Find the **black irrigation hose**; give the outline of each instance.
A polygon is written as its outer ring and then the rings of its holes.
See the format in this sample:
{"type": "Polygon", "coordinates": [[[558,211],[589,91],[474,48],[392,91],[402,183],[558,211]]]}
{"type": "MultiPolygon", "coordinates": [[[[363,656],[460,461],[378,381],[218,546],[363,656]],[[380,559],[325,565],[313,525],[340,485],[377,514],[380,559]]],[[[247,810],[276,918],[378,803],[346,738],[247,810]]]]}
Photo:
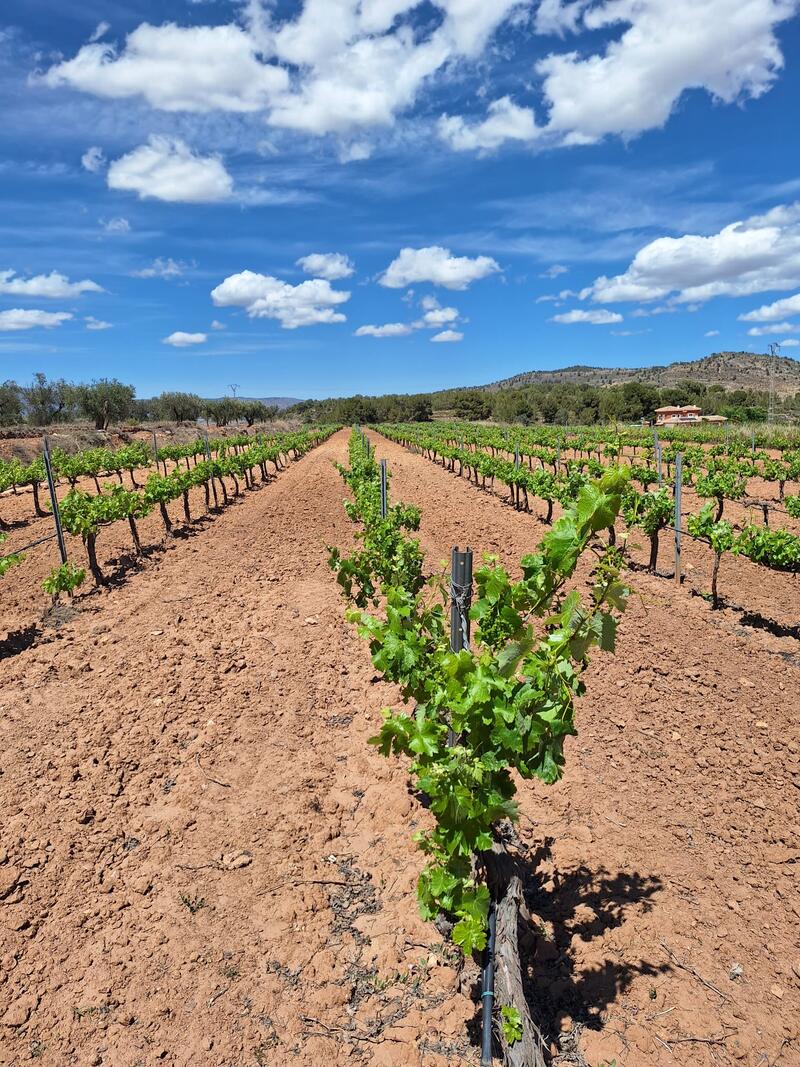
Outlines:
{"type": "Polygon", "coordinates": [[[41,538],[6,555],[0,556],[0,560],[9,558],[23,553],[37,546],[52,540],[57,536],[53,534],[46,537],[41,538]]]}

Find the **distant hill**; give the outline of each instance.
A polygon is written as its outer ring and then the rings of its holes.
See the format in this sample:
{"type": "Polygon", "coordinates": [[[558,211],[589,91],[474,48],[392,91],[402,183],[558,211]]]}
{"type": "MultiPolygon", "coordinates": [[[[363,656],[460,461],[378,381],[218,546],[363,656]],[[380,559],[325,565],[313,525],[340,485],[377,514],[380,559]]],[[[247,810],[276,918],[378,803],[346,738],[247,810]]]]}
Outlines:
{"type": "Polygon", "coordinates": [[[484,386],[489,391],[526,385],[553,382],[571,382],[595,386],[611,386],[635,380],[660,387],[670,386],[679,381],[689,379],[709,385],[720,384],[727,390],[747,389],[768,391],[770,368],[774,366],[776,395],[783,396],[800,392],[800,361],[786,357],[773,357],[747,352],[720,352],[694,361],[674,362],[667,365],[638,368],[605,368],[575,365],[552,371],[530,371],[484,386]]]}
{"type": "Polygon", "coordinates": [[[239,400],[254,401],[260,402],[268,406],[277,406],[281,411],[300,402],[298,398],[276,397],[238,397],[239,400]]]}

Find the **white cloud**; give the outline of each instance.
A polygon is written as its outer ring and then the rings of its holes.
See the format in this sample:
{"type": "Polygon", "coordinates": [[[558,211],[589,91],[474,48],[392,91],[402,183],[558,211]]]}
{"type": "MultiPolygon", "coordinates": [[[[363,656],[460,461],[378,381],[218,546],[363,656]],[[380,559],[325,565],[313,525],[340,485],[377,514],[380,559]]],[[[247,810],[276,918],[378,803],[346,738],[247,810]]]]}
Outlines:
{"type": "Polygon", "coordinates": [[[132,271],[132,276],[142,278],[160,278],[169,280],[183,275],[187,265],[181,261],[177,261],[169,257],[165,258],[157,257],[150,266],[137,271],[132,271]]]}
{"type": "Polygon", "coordinates": [[[623,315],[603,309],[591,310],[584,310],[576,309],[554,316],[550,321],[563,324],[585,323],[595,325],[615,324],[623,321],[623,315]]]}
{"type": "Polygon", "coordinates": [[[147,142],[113,162],[109,168],[107,178],[109,188],[137,193],[140,199],[151,198],[169,202],[197,203],[222,201],[230,198],[233,192],[233,181],[219,156],[198,156],[184,141],[152,134],[147,142]]]}
{"type": "Polygon", "coordinates": [[[112,324],[108,322],[98,319],[93,316],[86,316],[84,320],[86,329],[92,331],[100,331],[112,328],[112,324]]]}
{"type": "Polygon", "coordinates": [[[538,34],[564,36],[565,31],[576,32],[578,28],[578,21],[583,11],[592,0],[575,0],[565,3],[560,0],[540,0],[535,19],[535,29],[538,34]]]}
{"type": "MultiPolygon", "coordinates": [[[[343,137],[339,148],[342,159],[363,159],[369,146],[349,136],[368,128],[392,126],[399,114],[415,105],[426,86],[460,76],[466,62],[479,61],[502,23],[520,25],[533,0],[432,0],[422,19],[418,0],[304,0],[291,18],[281,18],[276,4],[253,0],[241,5],[241,22],[203,26],[141,24],[119,45],[99,41],[96,32],[73,58],[57,63],[36,79],[51,87],[67,87],[111,99],[143,98],[150,106],[172,112],[262,113],[273,126],[343,137]]],[[[507,94],[493,101],[480,122],[450,115],[442,118],[441,133],[456,149],[488,151],[507,141],[586,144],[614,134],[627,138],[664,125],[686,92],[701,90],[723,104],[757,98],[768,91],[784,63],[774,29],[798,10],[795,0],[543,0],[537,5],[534,31],[543,35],[580,33],[579,46],[550,53],[535,64],[541,93],[535,109],[545,120],[537,127],[533,108],[518,105],[507,94]]],[[[490,58],[495,64],[505,58],[498,48],[490,58]]]]}
{"type": "Polygon", "coordinates": [[[508,141],[532,142],[540,131],[537,127],[533,110],[514,103],[508,95],[490,103],[487,116],[481,123],[469,124],[460,116],[442,116],[439,121],[438,130],[440,137],[457,151],[492,151],[508,141]]]}
{"type": "Polygon", "coordinates": [[[538,275],[541,278],[545,278],[554,279],[560,275],[568,272],[568,268],[559,264],[554,264],[538,275]]]}
{"type": "Polygon", "coordinates": [[[750,328],[747,335],[756,337],[761,336],[766,336],[783,333],[798,332],[800,327],[786,321],[750,328]]]}
{"type": "Polygon", "coordinates": [[[781,341],[780,343],[781,347],[795,347],[800,346],[800,340],[793,338],[789,338],[781,341]]]}
{"type": "Polygon", "coordinates": [[[350,299],[351,293],[333,289],[326,279],[311,279],[294,286],[273,277],[246,270],[228,277],[210,293],[214,304],[219,307],[230,306],[244,308],[251,318],[269,318],[278,320],[284,328],[291,329],[308,325],[336,323],[346,321],[346,317],[333,309],[350,299]]]}
{"type": "Polygon", "coordinates": [[[338,152],[339,161],[344,164],[348,163],[364,161],[371,158],[373,149],[371,145],[364,141],[357,141],[343,144],[340,144],[338,152]]]}
{"type": "Polygon", "coordinates": [[[797,0],[606,0],[544,1],[538,7],[534,25],[537,33],[563,35],[568,32],[609,32],[622,25],[623,32],[587,56],[585,49],[551,54],[535,63],[548,113],[546,125],[536,126],[531,109],[510,110],[508,96],[493,102],[483,123],[469,126],[460,118],[443,118],[439,131],[456,149],[493,149],[505,140],[545,140],[565,145],[592,144],[611,134],[629,138],[664,125],[685,92],[703,88],[714,100],[729,104],[767,93],[784,63],[774,28],[797,12],[797,0]],[[508,112],[506,130],[497,118],[508,112]]]}
{"type": "Polygon", "coordinates": [[[720,331],[715,329],[713,330],[709,330],[703,335],[707,338],[715,337],[720,335],[720,331]]]}
{"type": "Polygon", "coordinates": [[[297,259],[296,263],[305,273],[331,281],[349,277],[354,273],[355,268],[349,257],[340,253],[313,253],[297,259]]]}
{"type": "Polygon", "coordinates": [[[600,303],[631,301],[649,302],[670,297],[677,303],[698,303],[720,295],[741,296],[763,291],[793,288],[800,284],[800,202],[774,209],[766,214],[730,224],[717,233],[707,236],[692,234],[679,237],[661,237],[643,247],[623,274],[610,278],[602,276],[580,294],[582,298],[590,297],[600,303]]]}
{"type": "Polygon", "coordinates": [[[58,326],[74,317],[71,313],[63,312],[52,313],[40,310],[26,309],[12,309],[0,312],[0,332],[20,331],[38,327],[50,328],[58,326]]]}
{"type": "Polygon", "coordinates": [[[459,314],[458,310],[452,307],[440,307],[438,308],[433,308],[425,312],[422,319],[422,323],[425,327],[432,328],[437,328],[455,322],[459,319],[459,314]]]}
{"type": "Polygon", "coordinates": [[[93,173],[97,173],[104,169],[106,165],[106,158],[102,149],[97,146],[90,146],[84,153],[81,158],[81,164],[84,169],[93,173]]]}
{"type": "Polygon", "coordinates": [[[116,217],[106,221],[101,219],[100,222],[106,232],[112,234],[122,234],[131,232],[131,226],[128,220],[123,217],[116,217]]]}
{"type": "Polygon", "coordinates": [[[205,343],[208,339],[206,333],[190,333],[182,331],[175,331],[167,337],[163,339],[162,343],[177,347],[185,347],[205,343]]]}
{"type": "Polygon", "coordinates": [[[770,322],[800,313],[800,293],[789,296],[739,316],[739,321],[770,322]]]}
{"type": "Polygon", "coordinates": [[[285,69],[260,60],[258,42],[238,25],[180,27],[170,22],[158,27],[143,23],[127,37],[121,50],[110,44],[90,43],[81,48],[74,58],[51,67],[41,78],[50,87],[66,86],[102,97],[120,99],[141,96],[153,107],[168,111],[204,112],[214,110],[253,112],[263,110],[275,94],[289,88],[289,77],[285,69]]]}
{"type": "Polygon", "coordinates": [[[381,326],[369,325],[361,326],[355,331],[354,336],[360,337],[365,336],[369,336],[377,338],[381,338],[405,336],[412,333],[414,328],[411,324],[399,323],[389,323],[381,326]]]}
{"type": "Polygon", "coordinates": [[[212,329],[217,331],[226,329],[226,325],[218,320],[212,320],[211,327],[212,329]]]}
{"type": "Polygon", "coordinates": [[[380,284],[389,288],[402,288],[418,282],[429,282],[454,290],[464,290],[472,283],[499,271],[500,267],[494,259],[486,256],[479,256],[474,258],[453,256],[450,250],[437,246],[418,249],[404,248],[379,279],[380,284]]]}
{"type": "Polygon", "coordinates": [[[36,298],[44,298],[61,299],[80,296],[83,292],[104,292],[103,288],[93,281],[86,279],[82,281],[70,282],[66,276],[54,270],[48,275],[39,275],[27,278],[18,277],[14,270],[2,270],[0,274],[0,294],[36,298]]]}
{"type": "Polygon", "coordinates": [[[447,329],[434,335],[430,338],[431,342],[438,343],[451,343],[463,341],[464,334],[460,332],[451,329],[447,329]]]}
{"type": "Polygon", "coordinates": [[[101,21],[97,26],[89,38],[89,42],[95,42],[101,39],[107,33],[110,28],[110,24],[106,21],[101,21]]]}
{"type": "MultiPolygon", "coordinates": [[[[102,97],[122,99],[141,95],[151,106],[170,111],[266,112],[273,125],[319,134],[342,133],[367,127],[392,125],[397,114],[413,104],[427,79],[458,59],[477,59],[498,27],[518,8],[521,0],[435,0],[438,17],[412,27],[409,16],[419,5],[419,0],[306,0],[296,17],[281,21],[267,4],[252,0],[244,6],[243,24],[190,27],[142,24],[128,36],[122,47],[89,41],[73,58],[52,66],[40,79],[49,87],[67,86],[102,97]]],[[[357,141],[349,158],[363,158],[364,147],[357,141]]]]}
{"type": "MultiPolygon", "coordinates": [[[[773,28],[796,12],[796,0],[669,0],[607,0],[592,6],[582,14],[582,27],[589,31],[607,31],[620,23],[628,25],[621,36],[607,44],[603,51],[587,56],[576,51],[548,57],[538,62],[536,70],[543,79],[543,92],[550,105],[548,130],[559,134],[566,145],[592,143],[611,133],[627,137],[664,125],[680,97],[687,90],[701,88],[723,103],[758,97],[768,90],[784,62],[773,28]]],[[[579,11],[574,4],[568,6],[569,20],[579,11]]]]}

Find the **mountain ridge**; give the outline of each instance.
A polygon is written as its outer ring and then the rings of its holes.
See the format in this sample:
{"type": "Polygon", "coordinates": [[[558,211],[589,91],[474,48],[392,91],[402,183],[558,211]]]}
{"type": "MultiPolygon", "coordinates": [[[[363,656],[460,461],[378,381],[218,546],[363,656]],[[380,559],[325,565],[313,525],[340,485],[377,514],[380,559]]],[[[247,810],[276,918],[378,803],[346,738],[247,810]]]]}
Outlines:
{"type": "Polygon", "coordinates": [[[604,387],[638,381],[660,387],[670,386],[688,379],[708,385],[719,384],[727,390],[746,389],[768,391],[771,371],[774,367],[775,391],[778,396],[792,395],[800,390],[800,362],[790,357],[762,355],[750,352],[722,351],[691,361],[675,361],[669,364],[629,368],[607,368],[576,364],[554,370],[529,371],[479,387],[487,392],[533,384],[568,382],[604,387]]]}

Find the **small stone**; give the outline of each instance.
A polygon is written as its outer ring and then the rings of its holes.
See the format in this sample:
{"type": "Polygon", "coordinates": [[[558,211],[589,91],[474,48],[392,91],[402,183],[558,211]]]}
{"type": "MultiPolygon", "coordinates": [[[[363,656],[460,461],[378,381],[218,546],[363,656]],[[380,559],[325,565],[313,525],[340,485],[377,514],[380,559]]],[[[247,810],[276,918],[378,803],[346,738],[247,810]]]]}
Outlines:
{"type": "Polygon", "coordinates": [[[9,895],[16,886],[21,874],[18,868],[12,865],[5,866],[0,867],[0,900],[9,895]]]}
{"type": "Polygon", "coordinates": [[[249,866],[252,862],[252,855],[244,851],[226,854],[222,855],[222,863],[224,867],[230,870],[240,869],[249,866]]]}
{"type": "Polygon", "coordinates": [[[21,996],[9,1006],[2,1018],[3,1025],[15,1028],[25,1025],[31,1014],[37,1008],[39,1001],[39,996],[29,993],[21,996]]]}
{"type": "Polygon", "coordinates": [[[747,688],[755,688],[755,683],[749,679],[745,677],[740,677],[738,680],[740,686],[747,688]]]}
{"type": "Polygon", "coordinates": [[[773,985],[770,989],[770,994],[778,999],[782,999],[784,995],[784,991],[781,987],[777,985],[773,985]]]}

